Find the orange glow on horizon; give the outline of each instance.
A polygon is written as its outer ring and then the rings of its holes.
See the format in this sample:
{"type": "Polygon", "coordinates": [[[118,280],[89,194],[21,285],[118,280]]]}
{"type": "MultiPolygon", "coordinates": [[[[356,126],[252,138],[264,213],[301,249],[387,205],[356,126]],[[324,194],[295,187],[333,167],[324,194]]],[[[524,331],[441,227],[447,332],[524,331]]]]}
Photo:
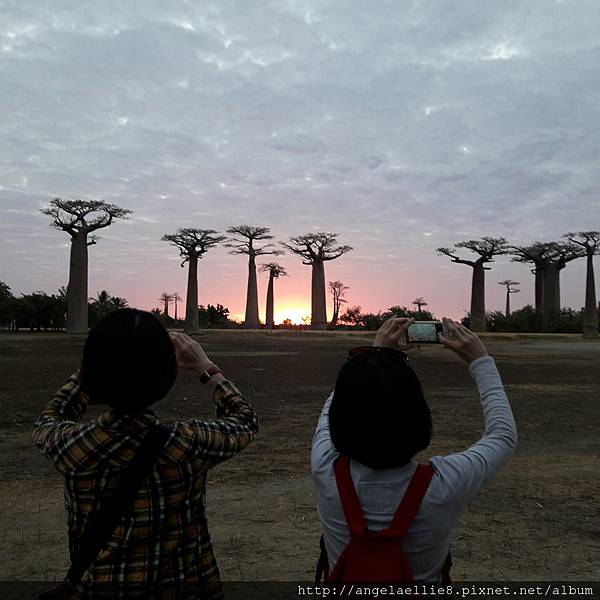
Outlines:
{"type": "Polygon", "coordinates": [[[281,324],[286,319],[290,319],[293,324],[309,324],[311,311],[305,306],[297,304],[290,304],[282,307],[276,306],[274,313],[274,320],[275,324],[281,324]],[[304,317],[305,321],[302,321],[304,317]]]}

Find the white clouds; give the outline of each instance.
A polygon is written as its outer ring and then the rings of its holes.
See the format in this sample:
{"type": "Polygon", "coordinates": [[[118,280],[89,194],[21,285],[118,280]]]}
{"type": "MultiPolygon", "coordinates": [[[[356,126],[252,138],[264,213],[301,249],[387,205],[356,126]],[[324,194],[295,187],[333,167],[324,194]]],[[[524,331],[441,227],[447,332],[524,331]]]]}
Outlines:
{"type": "MultiPolygon", "coordinates": [[[[325,0],[274,2],[144,3],[143,11],[130,4],[107,2],[77,8],[36,0],[8,9],[0,36],[0,131],[6,150],[0,153],[0,203],[18,196],[33,207],[52,195],[108,198],[134,209],[141,236],[159,238],[164,229],[190,224],[223,230],[237,214],[241,220],[265,222],[280,238],[332,222],[356,251],[343,259],[350,265],[376,250],[381,258],[407,243],[416,273],[439,263],[432,248],[453,242],[459,233],[508,235],[524,243],[534,230],[539,237],[555,237],[568,228],[587,227],[600,218],[597,194],[600,115],[595,75],[600,56],[600,8],[595,4],[440,2],[353,3],[325,0]],[[406,232],[401,221],[409,213],[417,222],[406,232]],[[379,231],[373,247],[372,231],[379,231]]],[[[35,219],[44,245],[55,243],[57,234],[46,230],[44,220],[35,219]]],[[[230,259],[216,254],[222,266],[230,259]]],[[[121,246],[121,261],[129,261],[121,246]]]]}

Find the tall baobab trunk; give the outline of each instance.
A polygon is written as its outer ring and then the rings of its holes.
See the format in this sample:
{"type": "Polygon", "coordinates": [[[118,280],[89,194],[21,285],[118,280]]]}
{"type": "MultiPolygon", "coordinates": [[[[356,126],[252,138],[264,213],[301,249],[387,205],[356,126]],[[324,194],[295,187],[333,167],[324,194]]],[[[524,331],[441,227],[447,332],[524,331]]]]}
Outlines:
{"type": "Polygon", "coordinates": [[[87,233],[83,232],[78,232],[71,240],[69,278],[67,290],[67,311],[66,332],[76,334],[84,334],[88,332],[88,242],[87,233]]]}
{"type": "Polygon", "coordinates": [[[542,331],[548,332],[552,330],[560,310],[560,301],[559,280],[560,272],[557,266],[550,262],[545,267],[543,273],[543,292],[542,296],[543,300],[542,309],[542,331]]]}
{"type": "Polygon", "coordinates": [[[247,295],[245,317],[244,328],[257,329],[260,325],[258,307],[258,297],[257,284],[256,265],[254,257],[250,257],[248,264],[248,276],[247,295]]]}
{"type": "Polygon", "coordinates": [[[327,327],[326,300],[324,261],[314,261],[312,267],[312,277],[311,310],[311,329],[325,330],[327,327]]]}
{"type": "Polygon", "coordinates": [[[535,308],[536,312],[541,313],[543,309],[543,267],[536,265],[534,269],[535,283],[535,308]]]}
{"type": "Polygon", "coordinates": [[[273,273],[270,273],[267,291],[266,306],[266,310],[265,319],[267,328],[272,329],[274,326],[274,277],[273,273]]]}
{"type": "Polygon", "coordinates": [[[510,293],[509,289],[507,289],[506,294],[506,311],[505,313],[507,318],[510,317],[510,293]]]}
{"type": "Polygon", "coordinates": [[[583,320],[583,337],[589,339],[593,339],[598,337],[598,310],[596,300],[595,279],[593,263],[593,254],[587,253],[586,285],[585,306],[583,320]]]}
{"type": "Polygon", "coordinates": [[[472,289],[470,313],[470,330],[478,332],[482,332],[486,330],[485,311],[485,270],[483,264],[473,264],[472,289]]]}
{"type": "Polygon", "coordinates": [[[186,302],[186,316],[184,326],[184,331],[189,334],[195,334],[199,332],[198,299],[198,280],[197,276],[198,260],[197,256],[192,254],[189,258],[187,291],[186,302]]]}

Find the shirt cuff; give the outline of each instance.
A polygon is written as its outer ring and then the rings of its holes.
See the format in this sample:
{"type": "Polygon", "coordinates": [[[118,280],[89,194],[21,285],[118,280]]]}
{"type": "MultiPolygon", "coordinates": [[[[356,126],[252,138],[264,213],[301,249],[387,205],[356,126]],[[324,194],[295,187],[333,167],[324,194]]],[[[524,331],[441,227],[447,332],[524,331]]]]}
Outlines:
{"type": "Polygon", "coordinates": [[[226,404],[235,397],[242,397],[242,395],[238,388],[229,380],[223,380],[216,384],[213,393],[213,402],[219,407],[226,404]]]}
{"type": "Polygon", "coordinates": [[[469,364],[469,372],[472,377],[476,377],[476,376],[481,370],[486,368],[491,365],[495,365],[495,362],[492,356],[487,355],[478,358],[473,361],[469,364]]]}

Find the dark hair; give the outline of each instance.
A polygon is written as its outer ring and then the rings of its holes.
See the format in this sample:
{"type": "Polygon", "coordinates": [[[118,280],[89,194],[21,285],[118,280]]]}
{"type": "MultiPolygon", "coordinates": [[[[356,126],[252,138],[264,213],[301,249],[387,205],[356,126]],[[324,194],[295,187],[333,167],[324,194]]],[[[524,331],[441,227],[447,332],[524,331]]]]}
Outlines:
{"type": "Polygon", "coordinates": [[[172,342],[166,330],[160,322],[150,313],[135,309],[125,308],[110,313],[99,322],[90,332],[85,344],[80,374],[82,391],[88,394],[94,403],[107,404],[119,413],[136,413],[165,396],[174,383],[177,372],[176,356],[172,342]]]}
{"type": "Polygon", "coordinates": [[[424,397],[418,377],[399,352],[375,351],[367,355],[350,358],[339,371],[329,413],[329,424],[332,443],[338,451],[373,469],[397,467],[408,463],[416,453],[427,448],[431,440],[432,426],[430,411],[424,397]]]}

